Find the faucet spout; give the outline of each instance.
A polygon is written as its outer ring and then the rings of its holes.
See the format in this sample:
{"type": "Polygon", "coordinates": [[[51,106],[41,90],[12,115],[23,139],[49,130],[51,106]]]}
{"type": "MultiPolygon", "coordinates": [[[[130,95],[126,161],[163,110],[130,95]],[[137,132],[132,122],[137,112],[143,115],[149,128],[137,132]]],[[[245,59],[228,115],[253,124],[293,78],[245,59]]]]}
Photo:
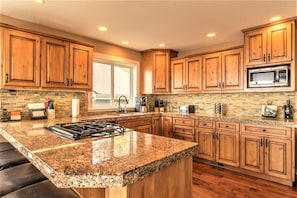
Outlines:
{"type": "Polygon", "coordinates": [[[118,100],[118,113],[120,113],[124,111],[126,111],[126,109],[123,110],[121,107],[121,99],[124,98],[127,105],[129,103],[127,97],[125,95],[121,95],[118,100]]]}

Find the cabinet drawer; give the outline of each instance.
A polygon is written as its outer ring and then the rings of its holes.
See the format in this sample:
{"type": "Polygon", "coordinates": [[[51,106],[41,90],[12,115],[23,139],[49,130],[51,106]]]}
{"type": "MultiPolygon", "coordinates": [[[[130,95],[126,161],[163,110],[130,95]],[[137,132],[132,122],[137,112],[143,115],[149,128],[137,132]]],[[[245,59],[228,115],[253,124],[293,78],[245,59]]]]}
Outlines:
{"type": "Polygon", "coordinates": [[[194,126],[195,122],[195,121],[194,119],[180,118],[173,118],[173,124],[176,125],[192,126],[194,126]]]}
{"type": "Polygon", "coordinates": [[[205,120],[196,120],[196,127],[209,128],[215,128],[215,121],[205,120]]]}
{"type": "Polygon", "coordinates": [[[190,135],[182,133],[174,133],[173,136],[174,138],[183,140],[188,141],[194,142],[195,140],[195,139],[194,135],[190,135]]]}
{"type": "Polygon", "coordinates": [[[246,133],[260,133],[268,135],[272,135],[279,136],[289,137],[289,139],[292,135],[291,130],[291,128],[283,127],[274,127],[268,126],[258,125],[242,124],[241,127],[241,132],[246,133]]]}
{"type": "Polygon", "coordinates": [[[194,131],[195,131],[193,127],[181,126],[173,126],[173,133],[180,133],[185,134],[194,135],[194,131]]]}
{"type": "Polygon", "coordinates": [[[239,131],[240,127],[239,123],[223,122],[216,122],[216,129],[230,130],[235,131],[239,131]]]}

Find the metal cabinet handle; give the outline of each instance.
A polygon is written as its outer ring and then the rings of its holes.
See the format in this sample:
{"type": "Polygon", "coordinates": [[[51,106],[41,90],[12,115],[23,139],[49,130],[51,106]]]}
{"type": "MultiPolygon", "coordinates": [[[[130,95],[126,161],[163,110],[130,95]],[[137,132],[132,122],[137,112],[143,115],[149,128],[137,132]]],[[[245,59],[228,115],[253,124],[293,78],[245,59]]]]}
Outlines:
{"type": "Polygon", "coordinates": [[[229,128],[229,125],[226,125],[226,128],[229,128]]]}
{"type": "Polygon", "coordinates": [[[263,61],[266,62],[266,54],[264,54],[263,57],[263,61]]]}
{"type": "Polygon", "coordinates": [[[66,85],[68,88],[69,84],[69,79],[67,77],[66,81],[66,85]]]}
{"type": "Polygon", "coordinates": [[[268,140],[266,138],[265,142],[265,146],[267,149],[268,145],[268,140]]]}
{"type": "Polygon", "coordinates": [[[263,129],[262,132],[266,132],[266,129],[263,129]]]}
{"type": "Polygon", "coordinates": [[[271,58],[270,53],[268,55],[268,62],[270,62],[271,58]]]}
{"type": "Polygon", "coordinates": [[[73,86],[73,79],[71,77],[70,82],[70,86],[73,86]]]}
{"type": "Polygon", "coordinates": [[[262,148],[263,144],[263,139],[261,138],[260,145],[262,148]]]}
{"type": "Polygon", "coordinates": [[[224,86],[224,82],[222,82],[222,89],[224,89],[225,85],[224,86]]]}

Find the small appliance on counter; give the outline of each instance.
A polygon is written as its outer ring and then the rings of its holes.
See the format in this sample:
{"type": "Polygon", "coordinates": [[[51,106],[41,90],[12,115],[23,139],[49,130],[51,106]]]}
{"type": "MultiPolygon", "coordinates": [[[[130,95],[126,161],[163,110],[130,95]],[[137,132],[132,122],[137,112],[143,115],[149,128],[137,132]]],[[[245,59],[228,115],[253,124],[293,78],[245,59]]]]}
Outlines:
{"type": "Polygon", "coordinates": [[[284,118],[287,119],[293,119],[293,107],[290,103],[290,100],[287,100],[286,104],[283,106],[284,114],[284,118]]]}
{"type": "Polygon", "coordinates": [[[189,110],[188,109],[189,113],[195,113],[195,105],[190,105],[188,106],[189,110]]]}
{"type": "Polygon", "coordinates": [[[277,110],[277,106],[275,105],[262,105],[261,113],[262,117],[265,117],[276,118],[277,110]]]}
{"type": "Polygon", "coordinates": [[[189,112],[188,109],[189,111],[188,105],[181,105],[179,108],[179,112],[182,113],[188,113],[189,112]]]}
{"type": "Polygon", "coordinates": [[[47,110],[46,112],[45,104],[43,103],[31,103],[33,104],[28,104],[29,114],[30,112],[30,118],[33,119],[47,119],[47,110]]]}
{"type": "Polygon", "coordinates": [[[7,109],[2,109],[1,120],[0,121],[2,122],[6,122],[10,120],[10,115],[7,109]]]}

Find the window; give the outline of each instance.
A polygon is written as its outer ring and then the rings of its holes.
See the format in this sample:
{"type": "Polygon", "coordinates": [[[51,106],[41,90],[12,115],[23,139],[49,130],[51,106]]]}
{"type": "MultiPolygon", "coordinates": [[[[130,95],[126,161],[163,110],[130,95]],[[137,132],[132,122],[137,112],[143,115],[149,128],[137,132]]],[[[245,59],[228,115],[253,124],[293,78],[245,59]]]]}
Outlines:
{"type": "Polygon", "coordinates": [[[93,62],[93,89],[90,95],[89,100],[89,109],[111,109],[118,108],[119,102],[119,97],[123,95],[127,97],[128,101],[127,105],[126,101],[122,98],[120,102],[122,107],[125,105],[128,107],[134,107],[134,99],[136,95],[137,91],[137,66],[135,65],[123,62],[116,62],[111,60],[107,60],[95,59],[93,62]]]}

